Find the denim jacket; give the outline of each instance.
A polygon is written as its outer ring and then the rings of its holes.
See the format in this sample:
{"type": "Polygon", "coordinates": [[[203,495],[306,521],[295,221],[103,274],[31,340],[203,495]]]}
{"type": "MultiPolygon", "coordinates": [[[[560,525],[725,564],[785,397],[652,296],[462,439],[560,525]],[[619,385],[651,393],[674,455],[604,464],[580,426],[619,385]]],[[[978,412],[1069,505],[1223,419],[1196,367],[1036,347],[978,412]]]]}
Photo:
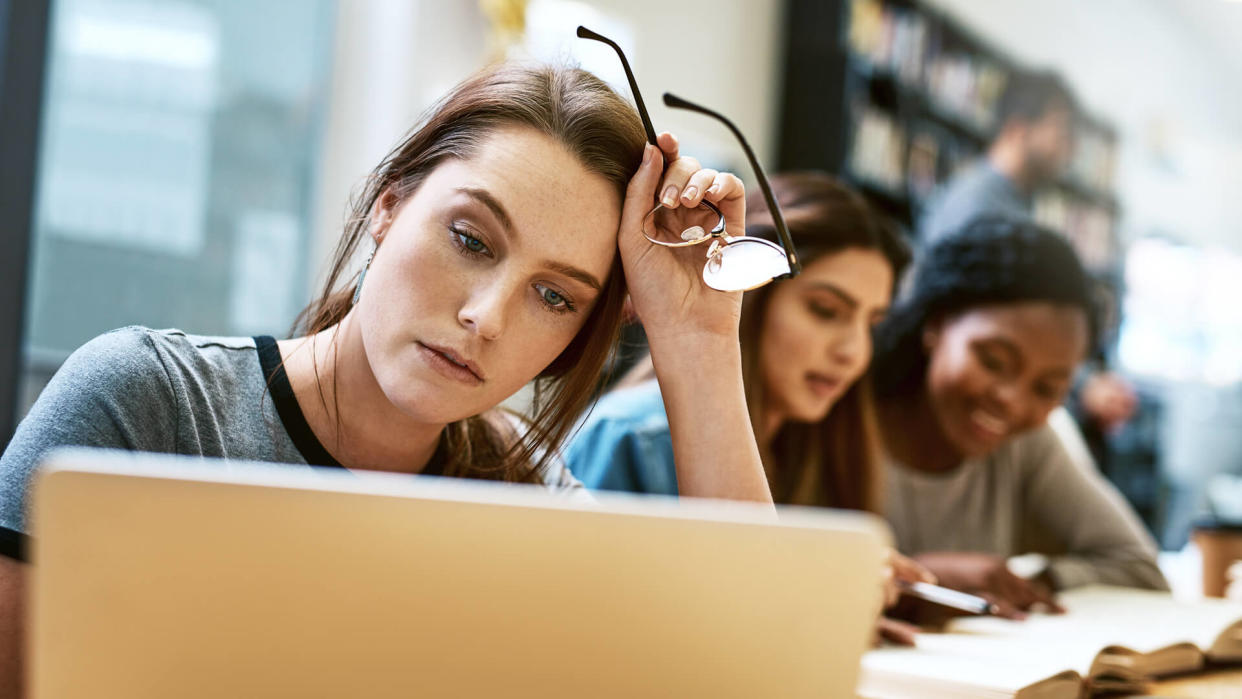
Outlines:
{"type": "Polygon", "coordinates": [[[612,391],[601,398],[565,449],[565,459],[572,473],[591,489],[674,495],[678,493],[670,429],[658,383],[653,379],[640,385],[612,391]]]}

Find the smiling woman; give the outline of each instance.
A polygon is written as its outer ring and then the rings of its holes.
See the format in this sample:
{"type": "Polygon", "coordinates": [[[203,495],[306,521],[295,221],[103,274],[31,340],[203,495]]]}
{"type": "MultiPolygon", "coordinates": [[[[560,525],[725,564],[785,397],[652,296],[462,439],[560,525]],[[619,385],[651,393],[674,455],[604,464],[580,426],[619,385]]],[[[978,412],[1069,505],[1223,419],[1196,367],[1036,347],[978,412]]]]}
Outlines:
{"type": "MultiPolygon", "coordinates": [[[[603,82],[581,69],[499,65],[460,84],[370,175],[339,242],[323,292],[299,317],[300,336],[291,339],[207,337],[133,327],[101,335],[75,352],[44,391],[0,459],[0,542],[18,542],[26,522],[26,483],[45,452],[59,445],[80,445],[286,463],[530,482],[582,495],[581,486],[556,456],[561,441],[594,395],[602,367],[615,342],[627,290],[647,331],[674,427],[680,473],[693,495],[772,502],[754,439],[748,424],[737,341],[741,294],[713,291],[701,283],[702,256],[654,246],[643,237],[642,222],[661,191],[667,212],[658,234],[709,224],[701,202],[711,202],[735,239],[744,235],[745,196],[740,180],[680,155],[675,137],[663,133],[647,146],[638,113],[603,82]],[[498,411],[497,405],[530,381],[536,381],[536,410],[531,422],[498,411]],[[699,404],[710,404],[723,433],[706,439],[696,428],[699,404]],[[360,272],[352,265],[361,253],[369,253],[360,272]]],[[[20,626],[22,566],[0,558],[0,656],[13,657],[20,626]]]]}
{"type": "Polygon", "coordinates": [[[909,292],[896,306],[877,334],[875,375],[881,430],[887,456],[885,512],[893,526],[899,550],[917,557],[947,585],[993,597],[1007,615],[1019,616],[1034,603],[1051,601],[1054,590],[1095,583],[1161,588],[1166,585],[1155,563],[1155,544],[1116,490],[1097,473],[1074,463],[1046,420],[1065,397],[1077,365],[1086,357],[1095,336],[1096,320],[1089,278],[1064,237],[1026,221],[983,217],[933,245],[918,264],[909,292]],[[1020,578],[1007,570],[1008,557],[1035,552],[1051,555],[1047,568],[1033,579],[1020,578]]]}

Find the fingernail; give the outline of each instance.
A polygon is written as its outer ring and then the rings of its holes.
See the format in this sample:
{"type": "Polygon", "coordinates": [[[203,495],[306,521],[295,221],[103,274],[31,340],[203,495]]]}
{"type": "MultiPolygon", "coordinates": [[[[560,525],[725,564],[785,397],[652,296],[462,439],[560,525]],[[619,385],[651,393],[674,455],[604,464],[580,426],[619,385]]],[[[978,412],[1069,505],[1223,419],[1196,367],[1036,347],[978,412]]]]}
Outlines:
{"type": "Polygon", "coordinates": [[[669,185],[666,189],[662,198],[661,203],[667,207],[672,207],[676,204],[678,193],[678,188],[674,185],[669,185]]]}
{"type": "Polygon", "coordinates": [[[712,184],[707,190],[707,194],[715,195],[719,193],[720,188],[718,184],[712,184]]]}
{"type": "Polygon", "coordinates": [[[698,190],[696,186],[688,186],[682,193],[681,198],[688,202],[692,202],[697,194],[698,190]]]}
{"type": "Polygon", "coordinates": [[[655,148],[649,144],[644,146],[644,152],[643,156],[642,165],[648,165],[652,160],[652,158],[655,148]]]}

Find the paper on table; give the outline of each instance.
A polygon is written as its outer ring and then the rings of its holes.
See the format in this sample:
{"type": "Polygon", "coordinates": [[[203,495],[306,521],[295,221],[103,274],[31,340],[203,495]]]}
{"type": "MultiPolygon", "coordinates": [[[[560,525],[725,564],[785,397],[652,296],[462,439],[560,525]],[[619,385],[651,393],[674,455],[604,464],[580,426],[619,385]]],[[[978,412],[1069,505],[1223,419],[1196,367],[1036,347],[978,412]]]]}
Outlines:
{"type": "Polygon", "coordinates": [[[1103,586],[1090,586],[1069,591],[1059,596],[1059,602],[1068,609],[1065,615],[1033,615],[1022,623],[995,618],[961,618],[950,623],[953,630],[992,634],[1020,634],[1025,637],[1063,643],[1072,639],[1075,643],[1094,644],[1098,650],[1112,644],[1147,653],[1187,641],[1207,651],[1231,623],[1242,620],[1242,603],[1220,600],[1205,600],[1193,603],[1181,602],[1162,592],[1103,586]]]}
{"type": "Polygon", "coordinates": [[[864,657],[859,693],[865,697],[936,699],[964,697],[1010,697],[1018,695],[1023,689],[1044,685],[1040,694],[1052,697],[1078,697],[1081,686],[1081,675],[1067,667],[1056,658],[1019,651],[1011,644],[1001,645],[980,644],[976,638],[950,633],[919,636],[917,648],[883,648],[868,652],[864,657]]]}

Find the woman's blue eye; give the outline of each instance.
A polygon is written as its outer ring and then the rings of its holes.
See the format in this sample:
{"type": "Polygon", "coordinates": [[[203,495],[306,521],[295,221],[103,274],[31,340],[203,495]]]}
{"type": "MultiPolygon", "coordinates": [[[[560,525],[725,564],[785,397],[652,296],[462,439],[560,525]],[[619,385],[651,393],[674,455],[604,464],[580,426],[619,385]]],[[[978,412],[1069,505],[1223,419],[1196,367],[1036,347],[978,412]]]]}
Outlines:
{"type": "Polygon", "coordinates": [[[491,256],[491,252],[485,243],[480,239],[472,235],[462,228],[455,225],[451,225],[449,230],[455,242],[463,253],[467,253],[471,255],[491,256]]]}
{"type": "Polygon", "coordinates": [[[554,306],[560,306],[563,302],[563,298],[556,292],[550,289],[545,288],[542,293],[545,301],[554,306]]]}
{"type": "Polygon", "coordinates": [[[554,310],[573,310],[573,306],[566,297],[554,290],[541,284],[536,284],[535,287],[543,302],[548,306],[554,310]]]}
{"type": "Polygon", "coordinates": [[[464,246],[472,252],[480,253],[485,251],[488,248],[478,239],[465,234],[458,233],[458,235],[464,246]]]}

